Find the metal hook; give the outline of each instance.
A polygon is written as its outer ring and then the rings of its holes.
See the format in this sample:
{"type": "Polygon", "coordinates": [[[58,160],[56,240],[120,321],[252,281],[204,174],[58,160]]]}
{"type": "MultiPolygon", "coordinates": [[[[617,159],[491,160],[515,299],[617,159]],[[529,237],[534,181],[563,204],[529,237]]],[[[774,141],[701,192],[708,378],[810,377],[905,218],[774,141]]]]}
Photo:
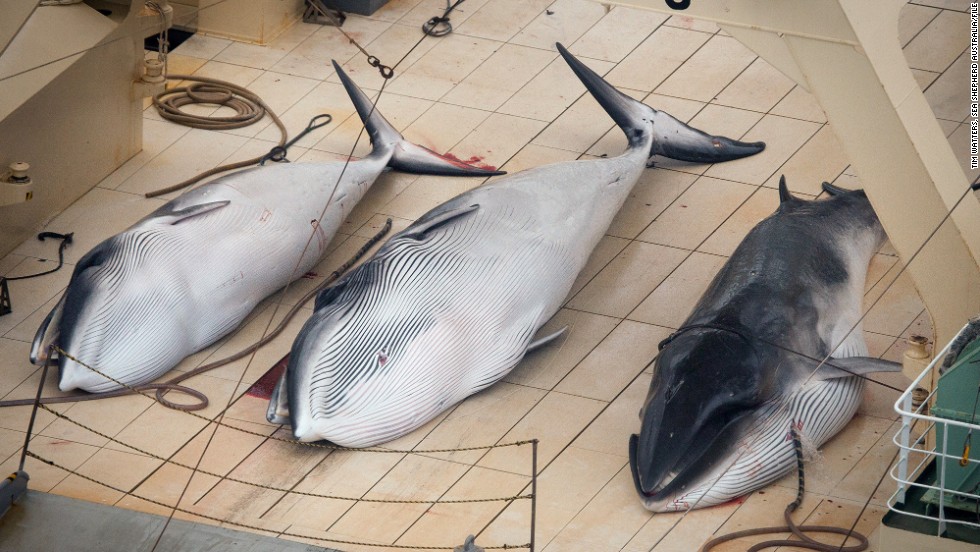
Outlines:
{"type": "Polygon", "coordinates": [[[289,148],[302,138],[311,132],[332,122],[332,115],[328,114],[319,114],[312,118],[304,130],[297,134],[294,138],[283,145],[274,147],[259,161],[259,165],[264,165],[266,161],[281,162],[288,162],[286,155],[289,148]]]}

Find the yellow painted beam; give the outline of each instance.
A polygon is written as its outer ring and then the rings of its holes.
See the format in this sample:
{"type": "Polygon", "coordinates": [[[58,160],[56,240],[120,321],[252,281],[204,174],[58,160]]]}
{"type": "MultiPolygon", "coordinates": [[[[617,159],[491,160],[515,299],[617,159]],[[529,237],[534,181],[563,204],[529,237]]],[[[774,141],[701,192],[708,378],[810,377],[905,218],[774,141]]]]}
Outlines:
{"type": "Polygon", "coordinates": [[[670,10],[662,0],[619,0],[615,3],[712,21],[812,93],[826,114],[830,125],[843,145],[871,201],[932,318],[938,344],[950,340],[967,319],[980,311],[980,202],[969,192],[945,223],[941,223],[970,185],[906,63],[898,39],[898,14],[905,1],[828,0],[759,2],[755,0],[692,0],[690,8],[681,12],[670,10]]]}

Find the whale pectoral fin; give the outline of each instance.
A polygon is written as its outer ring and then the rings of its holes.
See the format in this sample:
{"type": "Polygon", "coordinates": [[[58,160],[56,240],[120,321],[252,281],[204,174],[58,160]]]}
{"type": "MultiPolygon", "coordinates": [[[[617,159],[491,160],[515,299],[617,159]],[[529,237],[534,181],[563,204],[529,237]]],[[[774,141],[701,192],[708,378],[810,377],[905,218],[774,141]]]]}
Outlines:
{"type": "Polygon", "coordinates": [[[567,331],[569,327],[566,326],[553,333],[540,338],[531,342],[526,349],[526,353],[529,353],[540,348],[557,339],[567,331]]]}
{"type": "Polygon", "coordinates": [[[46,317],[38,329],[34,338],[30,352],[29,358],[31,363],[37,365],[44,363],[49,359],[49,347],[55,343],[60,333],[60,321],[65,301],[65,294],[46,317]]]}
{"type": "Polygon", "coordinates": [[[271,394],[267,411],[267,419],[270,423],[280,425],[285,425],[290,423],[288,407],[286,373],[287,372],[283,372],[271,394]]]}
{"type": "Polygon", "coordinates": [[[466,215],[479,209],[479,205],[475,204],[470,206],[451,209],[434,215],[430,218],[426,219],[424,217],[404,231],[399,235],[402,237],[412,237],[418,239],[422,238],[429,231],[456,218],[466,215]]]}
{"type": "Polygon", "coordinates": [[[330,304],[338,298],[343,290],[346,288],[347,280],[345,279],[334,285],[320,291],[317,295],[314,304],[314,311],[318,310],[330,304]]]}
{"type": "Polygon", "coordinates": [[[639,471],[637,461],[637,452],[639,435],[635,434],[631,434],[628,444],[628,455],[634,486],[638,494],[642,497],[646,496],[648,494],[643,490],[639,475],[639,471]]]}
{"type": "Polygon", "coordinates": [[[856,356],[843,358],[832,358],[821,366],[814,377],[819,380],[823,380],[857,375],[862,376],[877,372],[898,372],[902,370],[901,364],[877,358],[856,356]]]}
{"type": "Polygon", "coordinates": [[[184,222],[193,217],[202,215],[226,206],[231,203],[228,200],[217,201],[193,205],[183,208],[168,211],[167,206],[165,206],[150,216],[169,219],[169,224],[174,225],[184,222]]]}

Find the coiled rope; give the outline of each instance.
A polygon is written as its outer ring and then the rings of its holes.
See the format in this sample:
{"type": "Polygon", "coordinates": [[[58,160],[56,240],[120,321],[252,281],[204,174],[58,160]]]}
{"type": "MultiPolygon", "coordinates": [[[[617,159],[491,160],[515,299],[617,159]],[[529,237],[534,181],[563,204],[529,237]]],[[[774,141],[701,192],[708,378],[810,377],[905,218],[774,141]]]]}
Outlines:
{"type": "Polygon", "coordinates": [[[820,552],[862,552],[870,546],[867,537],[855,531],[832,526],[816,525],[796,525],[791,515],[802,505],[805,489],[804,464],[801,440],[792,424],[790,430],[796,455],[798,476],[798,486],[796,499],[788,505],[784,511],[786,525],[748,529],[729,533],[708,541],[700,548],[698,552],[708,552],[722,543],[741,538],[751,536],[790,532],[800,540],[782,539],[774,539],[761,542],[748,548],[746,552],[757,552],[764,549],[784,546],[814,550],[820,552]],[[859,540],[858,544],[849,546],[827,544],[816,540],[805,534],[806,532],[839,534],[859,540]]]}
{"type": "MultiPolygon", "coordinates": [[[[280,131],[280,138],[277,147],[283,147],[287,140],[287,131],[282,121],[260,97],[244,87],[222,80],[191,75],[173,74],[166,77],[171,80],[186,81],[197,83],[179,87],[159,93],[153,97],[153,103],[161,117],[169,121],[194,128],[209,130],[229,130],[251,125],[268,115],[280,131]],[[199,115],[184,111],[182,107],[195,104],[217,105],[233,109],[236,114],[227,116],[199,115]]],[[[266,156],[264,154],[253,158],[218,166],[171,186],[146,193],[145,197],[150,198],[181,190],[210,176],[224,172],[257,164],[266,156]]]]}

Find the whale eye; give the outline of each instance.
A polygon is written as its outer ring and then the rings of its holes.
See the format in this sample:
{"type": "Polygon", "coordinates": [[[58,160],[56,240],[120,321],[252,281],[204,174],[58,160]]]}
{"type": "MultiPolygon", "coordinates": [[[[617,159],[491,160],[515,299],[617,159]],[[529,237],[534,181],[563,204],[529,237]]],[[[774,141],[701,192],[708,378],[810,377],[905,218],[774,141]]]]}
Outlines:
{"type": "Polygon", "coordinates": [[[389,356],[387,350],[383,348],[377,352],[377,360],[380,366],[384,366],[388,360],[389,356]]]}

